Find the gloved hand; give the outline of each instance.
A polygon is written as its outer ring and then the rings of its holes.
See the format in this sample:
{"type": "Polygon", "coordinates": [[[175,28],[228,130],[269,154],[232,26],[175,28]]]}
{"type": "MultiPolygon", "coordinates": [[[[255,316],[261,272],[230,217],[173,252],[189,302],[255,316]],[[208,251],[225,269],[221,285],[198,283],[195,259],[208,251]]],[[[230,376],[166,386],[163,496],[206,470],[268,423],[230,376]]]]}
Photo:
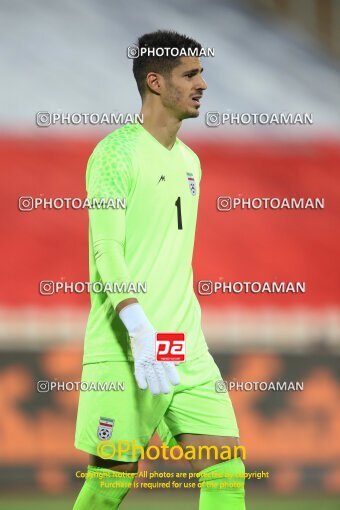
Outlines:
{"type": "Polygon", "coordinates": [[[166,394],[170,392],[170,383],[173,385],[179,385],[180,379],[174,362],[164,362],[156,361],[156,332],[147,318],[138,302],[125,307],[120,311],[119,316],[127,328],[131,341],[131,345],[134,361],[136,381],[140,389],[145,389],[149,388],[152,394],[155,395],[162,393],[166,394]]]}
{"type": "Polygon", "coordinates": [[[165,394],[170,393],[170,386],[169,381],[173,385],[179,385],[179,376],[176,368],[173,362],[165,362],[156,361],[155,334],[156,332],[152,330],[146,330],[131,338],[131,343],[135,366],[135,375],[139,388],[144,389],[148,387],[155,396],[161,392],[165,394]]]}

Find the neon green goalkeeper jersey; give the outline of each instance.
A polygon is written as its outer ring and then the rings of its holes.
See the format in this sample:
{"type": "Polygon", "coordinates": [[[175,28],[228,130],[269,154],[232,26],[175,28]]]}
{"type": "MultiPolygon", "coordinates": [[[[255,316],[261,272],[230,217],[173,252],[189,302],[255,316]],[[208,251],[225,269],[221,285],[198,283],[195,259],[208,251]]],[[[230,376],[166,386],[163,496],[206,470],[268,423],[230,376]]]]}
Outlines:
{"type": "Polygon", "coordinates": [[[114,308],[126,298],[136,298],[157,332],[177,332],[186,334],[186,361],[198,357],[208,349],[201,328],[201,310],[193,289],[192,261],[201,173],[199,158],[178,138],[171,150],[167,149],[152,136],[142,125],[137,123],[124,126],[107,136],[97,145],[89,159],[86,176],[88,197],[92,204],[106,202],[107,207],[89,208],[89,236],[91,296],[91,308],[86,330],[83,363],[132,360],[129,335],[114,308]]]}

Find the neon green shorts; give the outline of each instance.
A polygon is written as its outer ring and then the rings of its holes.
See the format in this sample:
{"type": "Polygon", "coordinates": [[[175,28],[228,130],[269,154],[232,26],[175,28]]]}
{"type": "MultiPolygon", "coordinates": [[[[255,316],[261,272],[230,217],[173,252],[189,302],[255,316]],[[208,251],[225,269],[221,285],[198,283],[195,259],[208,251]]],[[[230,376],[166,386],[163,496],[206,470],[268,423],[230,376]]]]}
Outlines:
{"type": "MultiPolygon", "coordinates": [[[[100,383],[101,391],[87,390],[80,392],[75,439],[75,448],[100,457],[98,447],[102,441],[135,443],[145,449],[156,430],[162,440],[170,446],[177,444],[174,436],[183,433],[240,437],[232,404],[227,392],[218,393],[214,385],[223,378],[210,353],[206,352],[203,356],[192,361],[182,363],[177,366],[180,377],[180,385],[173,387],[172,392],[167,395],[161,394],[154,397],[149,390],[140,390],[135,382],[133,362],[102,362],[83,365],[82,383],[87,383],[88,389],[100,383]],[[108,389],[102,391],[105,381],[108,389]]],[[[137,461],[140,456],[139,450],[135,452],[131,450],[125,453],[120,453],[119,460],[128,462],[137,461]]],[[[118,456],[110,455],[112,459],[118,460],[118,456]]]]}

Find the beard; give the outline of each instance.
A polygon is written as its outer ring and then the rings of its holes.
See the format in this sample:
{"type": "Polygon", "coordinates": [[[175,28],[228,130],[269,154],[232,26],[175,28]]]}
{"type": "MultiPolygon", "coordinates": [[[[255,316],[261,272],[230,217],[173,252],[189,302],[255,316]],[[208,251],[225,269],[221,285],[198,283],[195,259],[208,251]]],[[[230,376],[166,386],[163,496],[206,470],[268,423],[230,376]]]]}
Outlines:
{"type": "Polygon", "coordinates": [[[163,100],[163,106],[172,111],[176,116],[178,120],[182,120],[190,118],[195,118],[199,116],[199,110],[194,107],[189,107],[183,99],[183,93],[172,84],[168,82],[167,89],[167,93],[163,100]]]}

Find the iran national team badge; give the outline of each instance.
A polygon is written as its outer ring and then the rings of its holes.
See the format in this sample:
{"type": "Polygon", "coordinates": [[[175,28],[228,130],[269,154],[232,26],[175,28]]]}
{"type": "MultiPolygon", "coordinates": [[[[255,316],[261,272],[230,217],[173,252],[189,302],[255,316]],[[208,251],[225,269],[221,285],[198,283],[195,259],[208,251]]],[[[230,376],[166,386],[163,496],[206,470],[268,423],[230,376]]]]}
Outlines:
{"type": "Polygon", "coordinates": [[[105,418],[101,417],[99,423],[99,425],[97,431],[97,435],[99,439],[103,440],[107,440],[111,438],[114,424],[114,420],[109,418],[105,418]]]}
{"type": "Polygon", "coordinates": [[[192,194],[192,195],[196,195],[196,185],[194,177],[192,173],[188,172],[187,173],[187,178],[190,190],[192,194]]]}

